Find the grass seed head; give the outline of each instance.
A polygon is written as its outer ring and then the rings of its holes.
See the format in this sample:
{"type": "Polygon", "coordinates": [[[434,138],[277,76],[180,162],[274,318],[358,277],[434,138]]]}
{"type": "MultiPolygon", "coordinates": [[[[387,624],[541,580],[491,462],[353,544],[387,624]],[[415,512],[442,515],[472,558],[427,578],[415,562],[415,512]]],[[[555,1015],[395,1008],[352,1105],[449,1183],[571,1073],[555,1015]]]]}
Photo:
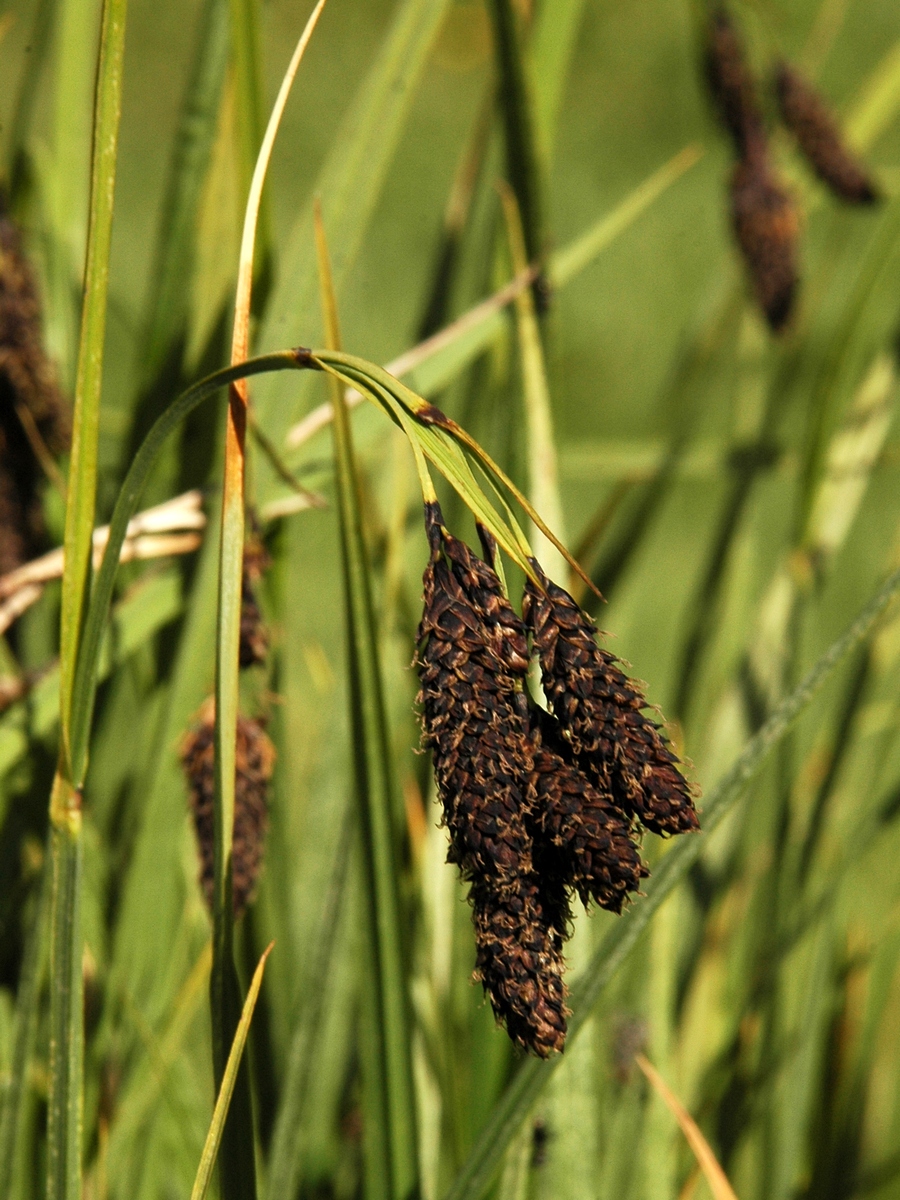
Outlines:
{"type": "MultiPolygon", "coordinates": [[[[237,727],[235,801],[232,852],[232,892],[235,917],[239,917],[253,899],[262,863],[268,819],[268,788],[274,767],[275,750],[261,720],[239,716],[237,727]]],[[[181,750],[181,758],[188,784],[191,808],[197,837],[200,862],[200,883],[208,905],[212,908],[214,883],[214,745],[215,709],[209,700],[200,712],[198,722],[185,738],[181,750]]]]}
{"type": "Polygon", "coordinates": [[[658,834],[674,834],[697,829],[699,824],[689,786],[678,769],[678,760],[656,722],[642,712],[649,705],[639,686],[625,674],[615,656],[598,646],[596,625],[568,593],[541,574],[541,588],[526,580],[524,612],[539,657],[544,690],[569,751],[579,767],[589,773],[601,797],[608,797],[629,821],[636,817],[644,827],[658,834]]]}
{"type": "Polygon", "coordinates": [[[819,178],[838,196],[849,203],[870,204],[879,199],[878,191],[867,172],[849,151],[843,141],[836,120],[817,90],[793,68],[783,63],[776,69],[775,88],[782,119],[793,134],[801,151],[819,178]]]}
{"type": "Polygon", "coordinates": [[[786,325],[791,315],[797,284],[796,250],[799,231],[799,220],[796,208],[790,196],[776,180],[766,153],[761,150],[743,157],[734,169],[730,190],[733,229],[748,268],[758,301],[771,328],[777,332],[786,325]]]}
{"type": "Polygon", "coordinates": [[[419,702],[423,713],[424,743],[432,752],[436,780],[451,841],[450,857],[469,879],[492,878],[499,886],[531,870],[531,840],[525,823],[527,780],[533,763],[523,686],[529,660],[523,625],[507,601],[495,572],[466,546],[442,529],[438,510],[426,514],[433,551],[424,578],[424,609],[418,635],[419,702]]]}

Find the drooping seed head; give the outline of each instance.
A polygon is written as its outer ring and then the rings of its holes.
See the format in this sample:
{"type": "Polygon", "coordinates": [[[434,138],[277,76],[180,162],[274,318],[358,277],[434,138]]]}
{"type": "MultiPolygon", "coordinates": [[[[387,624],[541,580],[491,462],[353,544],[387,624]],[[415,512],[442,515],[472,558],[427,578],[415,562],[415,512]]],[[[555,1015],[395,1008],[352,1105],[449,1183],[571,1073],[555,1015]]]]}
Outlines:
{"type": "Polygon", "coordinates": [[[626,675],[616,657],[598,645],[596,625],[565,590],[548,580],[535,562],[541,586],[527,580],[523,613],[538,652],[544,690],[562,735],[577,766],[590,774],[602,798],[608,798],[630,819],[636,817],[649,831],[669,835],[698,829],[699,823],[689,787],[678,769],[678,760],[657,724],[642,711],[649,706],[640,686],[626,675]]]}
{"type": "Polygon", "coordinates": [[[560,949],[564,932],[554,928],[552,912],[542,898],[540,880],[528,873],[519,877],[514,884],[500,892],[476,881],[471,889],[477,945],[476,974],[482,983],[498,1019],[504,1023],[510,1037],[516,1044],[542,1058],[563,1050],[566,1035],[567,991],[563,977],[564,965],[560,949]]]}

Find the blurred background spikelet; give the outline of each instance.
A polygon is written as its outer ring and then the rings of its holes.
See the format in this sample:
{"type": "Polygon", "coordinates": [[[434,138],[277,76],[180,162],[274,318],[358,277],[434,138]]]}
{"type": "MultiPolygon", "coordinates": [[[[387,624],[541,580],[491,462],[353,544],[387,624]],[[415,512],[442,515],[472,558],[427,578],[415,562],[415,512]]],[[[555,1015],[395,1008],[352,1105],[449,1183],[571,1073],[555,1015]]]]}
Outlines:
{"type": "MultiPolygon", "coordinates": [[[[254,897],[263,858],[268,821],[268,790],[275,763],[275,749],[260,719],[238,716],[236,758],[236,780],[232,861],[233,906],[236,917],[240,916],[254,897]]],[[[215,712],[213,701],[208,699],[199,713],[197,721],[182,743],[181,760],[187,783],[200,860],[200,883],[208,905],[212,907],[214,880],[213,850],[214,748],[215,712]]]]}
{"type": "Polygon", "coordinates": [[[791,316],[798,284],[797,245],[800,226],[797,209],[789,193],[776,179],[767,154],[761,149],[739,160],[730,180],[731,217],[736,238],[742,252],[758,302],[772,330],[779,331],[786,326],[791,316]]]}
{"type": "Polygon", "coordinates": [[[756,85],[748,63],[744,47],[735,25],[724,10],[720,9],[713,14],[709,23],[705,60],[707,80],[717,113],[733,140],[736,152],[740,155],[763,135],[763,121],[757,95],[756,85]]]}

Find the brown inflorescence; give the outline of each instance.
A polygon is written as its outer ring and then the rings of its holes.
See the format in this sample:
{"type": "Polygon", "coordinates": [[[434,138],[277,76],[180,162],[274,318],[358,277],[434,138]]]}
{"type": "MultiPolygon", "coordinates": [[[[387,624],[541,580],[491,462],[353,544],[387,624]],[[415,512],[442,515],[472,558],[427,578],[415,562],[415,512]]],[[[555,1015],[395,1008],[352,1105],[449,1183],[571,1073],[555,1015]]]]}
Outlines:
{"type": "Polygon", "coordinates": [[[636,818],[646,829],[659,834],[675,834],[695,830],[700,826],[689,787],[678,769],[678,760],[658,724],[644,713],[648,703],[639,686],[627,677],[615,656],[598,645],[596,625],[567,592],[544,577],[538,564],[532,563],[541,585],[526,582],[524,613],[539,658],[544,691],[563,738],[578,766],[589,774],[599,792],[629,819],[636,818]]]}
{"type": "Polygon", "coordinates": [[[444,822],[450,833],[449,860],[458,864],[470,887],[476,935],[476,973],[515,1043],[543,1058],[564,1048],[567,1016],[563,948],[570,930],[572,894],[618,914],[647,873],[634,838],[639,825],[665,835],[699,828],[691,793],[660,727],[644,713],[647,701],[613,656],[598,646],[594,624],[565,591],[550,582],[533,560],[521,619],[510,606],[493,566],[496,549],[488,533],[479,528],[487,562],[445,530],[437,504],[425,505],[431,554],[424,578],[424,606],[417,659],[425,744],[431,751],[444,822]],[[529,630],[539,659],[550,713],[537,706],[528,694],[529,630]]]}
{"type": "Polygon", "coordinates": [[[718,113],[733,139],[738,156],[744,154],[748,147],[764,137],[762,117],[756,93],[755,83],[747,63],[742,42],[731,20],[724,11],[720,10],[713,15],[709,26],[706,53],[706,69],[709,86],[718,113]]]}
{"type": "Polygon", "coordinates": [[[648,871],[631,836],[632,819],[617,808],[612,798],[573,759],[554,718],[544,713],[539,715],[533,726],[536,743],[530,786],[531,805],[544,848],[544,857],[535,856],[543,868],[576,890],[583,904],[593,901],[601,908],[620,913],[630,893],[635,892],[648,871]]]}
{"type": "Polygon", "coordinates": [[[33,271],[25,256],[19,232],[0,204],[0,575],[14,569],[39,552],[43,538],[43,524],[38,489],[42,471],[33,445],[38,438],[50,454],[57,454],[67,447],[70,431],[68,414],[56,383],[54,370],[43,348],[40,305],[33,271]]]}
{"type": "Polygon", "coordinates": [[[528,826],[528,781],[534,764],[524,685],[529,659],[524,627],[507,600],[493,569],[445,530],[438,505],[426,506],[426,525],[432,550],[424,578],[424,609],[418,635],[418,662],[425,745],[431,749],[444,820],[450,834],[450,858],[472,884],[470,897],[475,913],[478,972],[495,1012],[516,1042],[542,1056],[563,1047],[566,1015],[561,944],[564,933],[552,920],[565,910],[565,896],[546,897],[533,863],[531,833],[528,826]]]}
{"type": "Polygon", "coordinates": [[[800,149],[820,179],[840,198],[854,204],[870,204],[878,199],[878,192],[868,174],[846,148],[833,115],[815,88],[794,69],[783,62],[776,70],[775,87],[782,119],[793,134],[800,149]]]}
{"type": "MultiPolygon", "coordinates": [[[[267,795],[275,760],[275,750],[261,720],[239,716],[237,725],[234,823],[232,849],[232,892],[235,917],[239,917],[253,898],[261,868],[268,817],[267,795]]],[[[181,748],[181,759],[187,780],[200,860],[200,883],[208,905],[212,908],[214,888],[214,799],[215,785],[214,750],[215,709],[211,700],[205,703],[199,714],[197,723],[185,738],[181,748]]]]}
{"type": "Polygon", "coordinates": [[[547,899],[540,878],[532,872],[520,876],[511,886],[498,889],[480,881],[473,882],[469,897],[473,906],[476,937],[476,973],[489,997],[496,1016],[503,1021],[510,1037],[516,1044],[544,1058],[563,1049],[566,1036],[567,991],[563,975],[562,934],[553,923],[559,916],[547,899]]]}
{"type": "Polygon", "coordinates": [[[732,220],[734,232],[749,270],[758,301],[771,328],[776,331],[782,329],[790,318],[798,280],[796,260],[799,220],[795,205],[787,191],[778,183],[763,144],[743,157],[735,166],[730,185],[732,220]]]}

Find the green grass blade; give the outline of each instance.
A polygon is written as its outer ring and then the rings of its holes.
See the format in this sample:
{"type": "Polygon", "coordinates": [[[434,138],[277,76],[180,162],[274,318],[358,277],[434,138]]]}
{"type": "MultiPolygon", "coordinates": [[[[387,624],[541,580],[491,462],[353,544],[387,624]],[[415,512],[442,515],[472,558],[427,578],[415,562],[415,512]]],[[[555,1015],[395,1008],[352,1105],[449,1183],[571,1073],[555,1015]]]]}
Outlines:
{"type": "MultiPolygon", "coordinates": [[[[553,417],[539,326],[532,293],[524,290],[515,300],[517,330],[520,352],[525,414],[529,492],[529,500],[561,540],[565,541],[563,512],[558,483],[557,452],[553,429],[553,417]]],[[[526,246],[515,198],[504,195],[509,240],[514,268],[517,274],[524,270],[526,246]]],[[[534,527],[533,540],[537,557],[550,577],[559,580],[565,579],[565,560],[539,528],[534,527]]]]}
{"type": "Polygon", "coordinates": [[[166,439],[190,413],[204,401],[235,380],[273,371],[295,369],[301,364],[295,351],[286,351],[264,356],[221,370],[191,386],[162,413],[148,433],[133,460],[119,493],[111,521],[109,535],[102,562],[93,585],[79,655],[72,713],[75,776],[80,786],[87,764],[87,745],[93,708],[97,674],[102,637],[112,599],[121,551],[129,521],[136,511],[140,497],[160,450],[166,439]]]}
{"type": "Polygon", "coordinates": [[[490,7],[493,19],[495,50],[498,65],[500,106],[504,125],[506,148],[507,177],[520,209],[527,261],[541,264],[547,241],[543,215],[544,161],[537,143],[530,73],[521,14],[513,0],[491,0],[490,7]]]}
{"type": "MultiPolygon", "coordinates": [[[[709,796],[702,810],[702,835],[682,839],[663,856],[647,886],[645,896],[617,920],[596,951],[586,971],[571,990],[570,1041],[589,1018],[594,1005],[627,958],[661,904],[683,880],[702,853],[707,840],[744,793],[768,757],[840,661],[867,636],[900,589],[900,570],[892,574],[841,637],[824,653],[795,690],[778,707],[709,796]]],[[[492,1179],[505,1152],[562,1059],[529,1059],[524,1063],[502,1097],[472,1154],[447,1194],[446,1200],[480,1200],[492,1179]]]]}
{"type": "Polygon", "coordinates": [[[845,123],[846,133],[849,144],[859,151],[864,152],[870,148],[890,125],[900,107],[900,41],[896,41],[887,51],[867,79],[845,123]]]}
{"type": "MultiPolygon", "coordinates": [[[[511,283],[500,294],[481,303],[422,344],[390,364],[385,370],[404,379],[411,390],[425,396],[432,396],[444,389],[496,339],[506,326],[505,306],[513,301],[521,288],[511,283]]],[[[697,147],[687,146],[650,176],[622,201],[570,244],[555,253],[550,259],[549,276],[553,288],[563,287],[589,265],[686,171],[698,161],[702,153],[697,147]]],[[[330,421],[330,414],[324,405],[288,433],[288,444],[299,445],[330,421]]]]}
{"type": "MultiPolygon", "coordinates": [[[[379,630],[375,614],[358,479],[347,411],[339,381],[332,376],[335,466],[346,601],[352,732],[368,897],[369,939],[375,987],[368,1015],[382,1091],[390,1177],[390,1194],[394,1200],[406,1200],[419,1194],[418,1150],[409,1011],[403,953],[398,872],[398,833],[394,821],[392,754],[379,656],[379,630]]],[[[326,331],[332,345],[339,341],[333,286],[321,222],[316,222],[326,331]]]]}
{"type": "Polygon", "coordinates": [[[313,1063],[313,1053],[320,1036],[329,981],[334,971],[339,919],[347,881],[352,831],[348,822],[341,837],[317,938],[313,950],[309,978],[315,982],[305,997],[304,1010],[294,1031],[276,1122],[273,1132],[268,1168],[267,1196],[272,1200],[296,1194],[300,1171],[302,1150],[300,1131],[313,1063]]]}
{"type": "Polygon", "coordinates": [[[218,1094],[215,1107],[191,1194],[191,1200],[204,1200],[211,1181],[212,1173],[223,1136],[230,1105],[239,1073],[243,1053],[263,978],[266,961],[273,947],[273,942],[264,952],[254,973],[229,1052],[218,1094]]]}
{"type": "Polygon", "coordinates": [[[37,1028],[40,995],[45,973],[47,931],[46,926],[51,877],[46,865],[38,889],[37,903],[28,937],[18,988],[13,1049],[9,1079],[5,1087],[0,1112],[0,1195],[13,1196],[13,1173],[18,1162],[18,1146],[27,1086],[27,1073],[30,1066],[37,1028]]]}
{"type": "Polygon", "coordinates": [[[537,12],[532,39],[532,51],[534,91],[534,112],[538,143],[548,152],[553,143],[569,67],[585,6],[585,0],[556,0],[555,4],[542,6],[537,12]]]}
{"type": "Polygon", "coordinates": [[[689,144],[645,180],[618,205],[567,246],[555,253],[551,258],[550,271],[551,284],[555,287],[562,287],[583,270],[645,211],[661,195],[703,156],[702,148],[689,144]]]}
{"type": "MultiPolygon", "coordinates": [[[[314,187],[327,218],[329,239],[335,250],[333,266],[335,287],[339,292],[359,251],[407,117],[417,83],[450,0],[402,0],[390,30],[333,142],[333,148],[314,187]]],[[[260,345],[309,344],[318,293],[311,204],[302,212],[280,257],[278,279],[260,330],[260,345]]],[[[275,386],[256,399],[260,422],[275,442],[280,444],[297,411],[297,401],[275,386]]]]}
{"type": "Polygon", "coordinates": [[[174,339],[185,322],[199,204],[216,134],[216,124],[229,50],[228,0],[205,0],[200,16],[194,65],[181,110],[163,209],[152,276],[152,290],[146,321],[146,333],[141,345],[144,380],[151,381],[158,372],[174,339]]]}
{"type": "MultiPolygon", "coordinates": [[[[260,23],[260,6],[258,0],[230,0],[231,47],[234,70],[240,177],[240,195],[247,195],[266,125],[266,101],[262,76],[262,57],[260,23]]],[[[261,259],[265,256],[265,238],[260,236],[261,259]]]]}
{"type": "Polygon", "coordinates": [[[823,360],[810,403],[810,418],[801,476],[802,486],[799,536],[807,540],[811,535],[809,524],[815,499],[825,467],[828,449],[849,391],[856,381],[854,375],[860,367],[860,346],[871,342],[873,300],[879,293],[878,285],[885,275],[887,266],[896,268],[896,251],[900,234],[900,200],[895,199],[885,213],[872,238],[860,265],[858,276],[839,328],[835,331],[823,360]]]}
{"type": "Polygon", "coordinates": [[[95,103],[90,216],[65,524],[65,564],[62,586],[60,673],[61,747],[59,765],[50,798],[50,868],[52,876],[50,926],[51,1036],[47,1161],[47,1200],[80,1200],[83,1087],[83,1005],[81,899],[82,843],[81,795],[73,780],[71,710],[91,559],[97,477],[99,420],[110,251],[124,55],[126,0],[104,0],[95,103]]]}
{"type": "Polygon", "coordinates": [[[47,171],[40,171],[40,159],[36,159],[41,179],[42,200],[49,237],[47,272],[47,334],[50,348],[59,365],[64,387],[71,389],[75,381],[78,352],[78,301],[85,259],[86,221],[91,200],[91,149],[96,71],[97,38],[102,5],[78,0],[58,0],[52,37],[54,67],[52,121],[52,161],[47,171]]]}

